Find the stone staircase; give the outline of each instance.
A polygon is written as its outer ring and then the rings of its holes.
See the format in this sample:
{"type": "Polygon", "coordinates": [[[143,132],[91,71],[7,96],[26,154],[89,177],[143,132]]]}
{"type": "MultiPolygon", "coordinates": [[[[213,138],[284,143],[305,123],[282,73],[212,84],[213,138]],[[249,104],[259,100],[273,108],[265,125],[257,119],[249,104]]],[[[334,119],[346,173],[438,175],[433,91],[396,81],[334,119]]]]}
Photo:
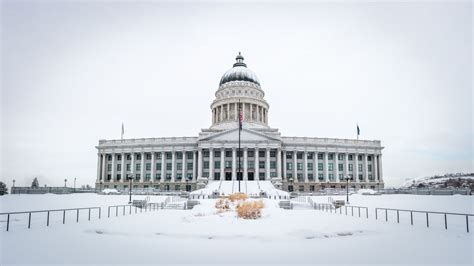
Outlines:
{"type": "Polygon", "coordinates": [[[174,196],[172,197],[168,197],[165,201],[163,205],[163,209],[174,210],[185,210],[186,208],[186,199],[174,196]]]}

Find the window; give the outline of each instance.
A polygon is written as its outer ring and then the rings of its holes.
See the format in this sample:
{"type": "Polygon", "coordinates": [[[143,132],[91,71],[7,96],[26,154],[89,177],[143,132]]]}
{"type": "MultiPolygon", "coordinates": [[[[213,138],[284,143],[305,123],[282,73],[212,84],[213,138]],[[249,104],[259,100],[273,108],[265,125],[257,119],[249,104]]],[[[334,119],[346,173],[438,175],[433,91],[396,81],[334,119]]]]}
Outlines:
{"type": "Polygon", "coordinates": [[[271,172],[270,175],[270,177],[277,177],[277,173],[275,172],[271,172]]]}
{"type": "Polygon", "coordinates": [[[214,168],[216,169],[220,169],[220,161],[214,161],[214,168]]]}
{"type": "Polygon", "coordinates": [[[187,159],[193,159],[193,152],[188,152],[186,153],[187,155],[187,159]]]}
{"type": "Polygon", "coordinates": [[[293,155],[293,153],[291,152],[286,152],[286,159],[292,159],[293,155]]]}
{"type": "Polygon", "coordinates": [[[368,167],[368,171],[371,172],[372,172],[372,165],[369,164],[368,167]]]}
{"type": "Polygon", "coordinates": [[[182,159],[183,157],[183,153],[181,152],[177,152],[176,155],[177,160],[178,159],[182,159]]]}
{"type": "Polygon", "coordinates": [[[276,169],[276,161],[271,161],[270,164],[270,169],[276,169]]]}
{"type": "Polygon", "coordinates": [[[290,179],[293,177],[292,173],[287,173],[287,178],[290,179]]]}
{"type": "Polygon", "coordinates": [[[178,173],[177,172],[176,177],[177,180],[181,180],[182,178],[182,173],[178,173]]]}
{"type": "Polygon", "coordinates": [[[275,158],[276,156],[276,151],[272,150],[270,152],[270,156],[271,158],[275,158]]]}
{"type": "Polygon", "coordinates": [[[358,164],[358,171],[361,172],[362,172],[362,164],[358,164]]]}
{"type": "Polygon", "coordinates": [[[172,159],[172,154],[173,153],[169,152],[164,153],[166,154],[166,159],[172,159]]]}
{"type": "Polygon", "coordinates": [[[353,156],[351,153],[348,157],[349,161],[352,161],[353,160],[353,156]]]}
{"type": "Polygon", "coordinates": [[[137,160],[141,160],[141,154],[136,154],[136,158],[137,160]]]}
{"type": "Polygon", "coordinates": [[[131,164],[126,164],[126,169],[127,171],[131,171],[131,164]]]}
{"type": "Polygon", "coordinates": [[[323,171],[323,163],[318,163],[318,171],[323,171]]]}
{"type": "Polygon", "coordinates": [[[147,153],[146,156],[146,160],[151,160],[151,154],[147,153]]]}
{"type": "Polygon", "coordinates": [[[107,167],[107,171],[111,171],[112,169],[112,164],[108,164],[107,167]]]}
{"type": "Polygon", "coordinates": [[[328,160],[333,160],[334,158],[334,154],[328,154],[328,160]]]}
{"type": "Polygon", "coordinates": [[[193,168],[193,163],[187,163],[187,168],[188,170],[192,170],[193,168]]]}
{"type": "Polygon", "coordinates": [[[307,159],[313,159],[314,154],[312,153],[307,153],[307,159]]]}
{"type": "Polygon", "coordinates": [[[221,156],[221,152],[218,150],[216,151],[214,151],[214,158],[220,157],[221,156]]]}
{"type": "Polygon", "coordinates": [[[155,178],[156,180],[160,180],[161,178],[161,173],[156,173],[155,178]]]}
{"type": "Polygon", "coordinates": [[[309,192],[314,192],[315,190],[315,186],[314,185],[310,185],[309,190],[311,191],[309,192]]]}
{"type": "Polygon", "coordinates": [[[259,175],[259,180],[265,180],[265,173],[264,172],[260,172],[259,175]]]}
{"type": "Polygon", "coordinates": [[[176,163],[176,166],[177,170],[182,170],[182,163],[176,163]]]}
{"type": "Polygon", "coordinates": [[[303,170],[303,164],[301,163],[297,163],[297,170],[303,170]]]}
{"type": "Polygon", "coordinates": [[[343,160],[344,159],[344,155],[342,154],[338,154],[338,160],[343,160]]]}
{"type": "Polygon", "coordinates": [[[145,179],[148,180],[150,180],[151,175],[148,173],[145,174],[145,179]]]}
{"type": "Polygon", "coordinates": [[[287,162],[287,170],[292,170],[293,166],[291,162],[287,162]]]}
{"type": "Polygon", "coordinates": [[[108,161],[112,161],[112,156],[111,155],[107,155],[107,159],[108,161]]]}
{"type": "Polygon", "coordinates": [[[232,151],[230,150],[226,150],[225,152],[225,156],[229,158],[232,158],[232,151]]]}
{"type": "Polygon", "coordinates": [[[307,166],[307,170],[312,171],[313,169],[313,163],[308,163],[307,166]]]}
{"type": "Polygon", "coordinates": [[[141,169],[141,164],[136,164],[136,168],[135,169],[136,171],[140,171],[141,169]]]}
{"type": "Polygon", "coordinates": [[[308,173],[308,179],[312,181],[314,176],[313,175],[312,173],[308,173]]]}
{"type": "Polygon", "coordinates": [[[359,174],[359,180],[363,180],[363,175],[361,174],[359,174]]]}
{"type": "Polygon", "coordinates": [[[368,161],[372,161],[372,156],[369,155],[367,158],[368,161]]]}
{"type": "Polygon", "coordinates": [[[203,164],[203,169],[209,169],[209,161],[204,161],[203,164]]]}
{"type": "Polygon", "coordinates": [[[175,190],[177,191],[181,190],[181,186],[179,185],[175,185],[175,190]]]}
{"type": "Polygon", "coordinates": [[[220,173],[219,172],[215,172],[214,175],[214,180],[220,180],[220,173]]]}
{"type": "Polygon", "coordinates": [[[362,155],[358,155],[358,160],[361,161],[362,159],[362,155]]]}
{"type": "Polygon", "coordinates": [[[232,162],[230,161],[225,161],[225,168],[231,168],[232,166],[232,162]]]}
{"type": "Polygon", "coordinates": [[[303,182],[304,181],[303,178],[303,174],[302,173],[298,173],[297,176],[297,178],[299,182],[303,182]]]}
{"type": "Polygon", "coordinates": [[[209,151],[207,150],[205,150],[201,153],[203,154],[203,158],[208,158],[209,156],[209,151]]]}
{"type": "Polygon", "coordinates": [[[162,153],[157,153],[157,159],[161,160],[162,158],[162,153]]]}
{"type": "Polygon", "coordinates": [[[265,158],[265,151],[259,151],[259,158],[265,158]]]}
{"type": "Polygon", "coordinates": [[[121,165],[122,164],[117,164],[117,171],[121,171],[121,167],[122,169],[121,165]]]}
{"type": "Polygon", "coordinates": [[[261,169],[265,169],[265,161],[259,161],[259,168],[261,169]]]}
{"type": "Polygon", "coordinates": [[[248,169],[254,169],[255,164],[254,166],[254,160],[250,160],[252,161],[248,161],[248,169]]]}
{"type": "Polygon", "coordinates": [[[345,170],[344,169],[344,165],[343,164],[339,164],[338,166],[338,170],[341,171],[345,170]]]}
{"type": "Polygon", "coordinates": [[[121,161],[122,157],[120,154],[118,155],[117,156],[117,160],[120,161],[121,161]]]}
{"type": "Polygon", "coordinates": [[[166,165],[166,169],[167,171],[171,171],[172,169],[172,163],[167,163],[166,165]]]}
{"type": "Polygon", "coordinates": [[[192,173],[188,173],[187,175],[187,179],[190,180],[193,178],[193,174],[192,173]]]}
{"type": "Polygon", "coordinates": [[[353,171],[353,164],[348,164],[348,169],[349,171],[353,171]]]}
{"type": "Polygon", "coordinates": [[[151,163],[146,163],[146,171],[150,171],[151,169],[151,163]]]}
{"type": "Polygon", "coordinates": [[[161,163],[157,163],[156,166],[156,167],[157,170],[161,170],[162,168],[161,169],[162,165],[161,163]]]}
{"type": "Polygon", "coordinates": [[[121,174],[117,174],[116,177],[117,180],[121,180],[121,174]]]}
{"type": "Polygon", "coordinates": [[[248,151],[248,157],[254,157],[254,151],[248,151]]]}
{"type": "Polygon", "coordinates": [[[318,179],[321,180],[325,179],[324,178],[323,174],[321,173],[318,174],[318,179]]]}
{"type": "Polygon", "coordinates": [[[111,181],[109,180],[111,180],[111,175],[109,173],[107,176],[107,180],[111,181]]]}
{"type": "Polygon", "coordinates": [[[329,180],[334,180],[334,174],[330,173],[329,175],[328,173],[329,180]]]}
{"type": "Polygon", "coordinates": [[[369,180],[374,180],[372,174],[369,174],[368,177],[369,180]]]}
{"type": "Polygon", "coordinates": [[[135,176],[135,180],[139,181],[141,177],[141,175],[140,174],[136,174],[135,176]]]}
{"type": "Polygon", "coordinates": [[[343,180],[344,179],[344,175],[343,174],[339,174],[339,180],[343,180]]]}
{"type": "Polygon", "coordinates": [[[302,159],[303,157],[303,153],[301,152],[297,152],[297,159],[302,159]]]}
{"type": "Polygon", "coordinates": [[[127,154],[126,156],[126,160],[131,160],[131,154],[127,154]]]}
{"type": "Polygon", "coordinates": [[[166,176],[166,180],[170,180],[171,178],[171,173],[167,173],[166,176]]]}
{"type": "Polygon", "coordinates": [[[300,192],[304,192],[304,185],[299,185],[299,190],[300,192]]]}
{"type": "Polygon", "coordinates": [[[328,169],[329,171],[333,171],[334,169],[333,170],[334,166],[333,168],[333,163],[328,163],[328,169]]]}
{"type": "Polygon", "coordinates": [[[318,153],[318,160],[323,160],[323,154],[322,153],[318,153]]]}

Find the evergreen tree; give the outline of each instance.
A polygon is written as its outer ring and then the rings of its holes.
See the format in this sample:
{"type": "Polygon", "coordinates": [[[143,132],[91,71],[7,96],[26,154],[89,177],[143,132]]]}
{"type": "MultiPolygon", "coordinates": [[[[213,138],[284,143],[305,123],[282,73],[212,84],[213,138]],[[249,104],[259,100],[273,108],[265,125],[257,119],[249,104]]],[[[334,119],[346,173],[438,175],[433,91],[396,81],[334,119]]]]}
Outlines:
{"type": "Polygon", "coordinates": [[[39,188],[39,183],[37,178],[35,177],[32,183],[31,188],[39,188]]]}
{"type": "Polygon", "coordinates": [[[0,196],[7,194],[8,194],[8,189],[5,183],[0,181],[0,196]]]}

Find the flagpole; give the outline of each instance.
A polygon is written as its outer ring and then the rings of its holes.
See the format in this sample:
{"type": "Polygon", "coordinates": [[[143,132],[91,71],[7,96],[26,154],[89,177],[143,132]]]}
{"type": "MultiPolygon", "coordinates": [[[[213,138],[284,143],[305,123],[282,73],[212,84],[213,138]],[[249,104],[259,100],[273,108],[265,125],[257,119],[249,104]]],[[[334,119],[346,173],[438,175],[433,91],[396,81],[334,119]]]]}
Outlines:
{"type": "Polygon", "coordinates": [[[239,192],[241,191],[240,188],[240,184],[241,166],[241,150],[240,152],[241,146],[241,138],[242,122],[243,118],[241,113],[241,109],[240,98],[239,101],[239,126],[238,133],[239,131],[238,138],[238,173],[237,177],[238,181],[238,188],[239,192]]]}

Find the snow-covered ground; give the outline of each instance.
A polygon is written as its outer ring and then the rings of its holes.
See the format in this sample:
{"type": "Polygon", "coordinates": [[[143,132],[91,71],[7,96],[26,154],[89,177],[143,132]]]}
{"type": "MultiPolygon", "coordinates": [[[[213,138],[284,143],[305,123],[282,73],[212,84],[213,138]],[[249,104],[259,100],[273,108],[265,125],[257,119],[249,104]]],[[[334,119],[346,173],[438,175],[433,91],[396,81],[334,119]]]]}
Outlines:
{"type": "MultiPolygon", "coordinates": [[[[266,199],[262,218],[258,220],[245,220],[237,218],[234,212],[218,214],[213,207],[216,200],[203,200],[201,205],[190,211],[178,210],[163,210],[78,223],[56,224],[50,227],[38,226],[31,229],[17,228],[9,232],[0,231],[0,265],[19,264],[139,264],[143,263],[158,264],[182,263],[187,264],[290,264],[390,264],[464,264],[473,265],[473,234],[460,230],[445,230],[441,228],[427,228],[423,226],[411,226],[333,214],[310,209],[284,210],[277,207],[278,201],[266,199]]],[[[377,205],[404,208],[408,206],[429,207],[439,210],[450,211],[472,210],[473,197],[455,196],[450,197],[402,195],[372,196],[353,195],[351,199],[355,205],[377,205]]],[[[53,195],[36,196],[34,205],[40,208],[60,199],[75,207],[97,200],[114,204],[124,203],[120,196],[72,195],[57,196],[53,195]]],[[[1,206],[10,210],[24,210],[27,196],[8,195],[0,198],[1,206]]],[[[326,197],[314,201],[327,202],[326,197]]]]}
{"type": "MultiPolygon", "coordinates": [[[[283,198],[289,198],[289,193],[285,191],[280,190],[274,187],[270,181],[257,181],[241,181],[240,187],[240,191],[250,196],[259,196],[261,191],[264,191],[268,196],[280,198],[280,196],[283,198]]],[[[216,190],[221,195],[229,195],[233,193],[239,192],[238,185],[238,181],[222,181],[212,181],[204,188],[191,192],[191,195],[196,195],[194,196],[202,195],[211,196],[216,190]]]]}

